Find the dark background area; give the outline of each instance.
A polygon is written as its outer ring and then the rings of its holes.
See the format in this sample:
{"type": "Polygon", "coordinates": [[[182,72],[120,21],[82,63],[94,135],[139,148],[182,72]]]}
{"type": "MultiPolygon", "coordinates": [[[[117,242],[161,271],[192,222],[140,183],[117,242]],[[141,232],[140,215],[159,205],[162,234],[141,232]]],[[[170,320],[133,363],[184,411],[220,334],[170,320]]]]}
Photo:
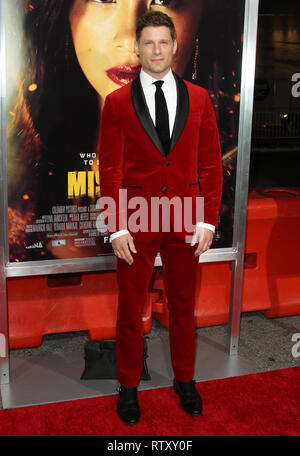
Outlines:
{"type": "Polygon", "coordinates": [[[293,75],[300,72],[300,0],[275,1],[267,0],[260,0],[259,11],[255,84],[255,92],[250,170],[250,189],[269,187],[300,187],[300,87],[298,97],[293,96],[292,89],[295,84],[292,80],[293,75]]]}

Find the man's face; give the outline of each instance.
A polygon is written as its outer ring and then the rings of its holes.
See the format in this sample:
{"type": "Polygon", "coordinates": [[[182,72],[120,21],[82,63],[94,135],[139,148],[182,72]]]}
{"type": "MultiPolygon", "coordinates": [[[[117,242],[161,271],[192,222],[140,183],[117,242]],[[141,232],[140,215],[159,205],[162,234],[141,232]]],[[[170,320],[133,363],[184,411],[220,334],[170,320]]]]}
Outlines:
{"type": "Polygon", "coordinates": [[[170,30],[167,26],[151,26],[143,28],[139,41],[135,43],[135,53],[139,56],[142,67],[145,72],[156,79],[162,79],[168,72],[172,64],[173,57],[177,49],[177,44],[176,40],[173,41],[170,30]]]}

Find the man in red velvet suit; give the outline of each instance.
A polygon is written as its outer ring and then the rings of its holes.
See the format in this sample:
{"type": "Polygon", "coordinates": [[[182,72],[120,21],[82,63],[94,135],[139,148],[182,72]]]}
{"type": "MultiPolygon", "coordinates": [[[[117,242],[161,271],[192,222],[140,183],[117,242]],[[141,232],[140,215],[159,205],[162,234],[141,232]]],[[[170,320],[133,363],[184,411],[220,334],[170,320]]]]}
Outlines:
{"type": "Polygon", "coordinates": [[[102,200],[109,197],[116,203],[105,211],[108,230],[117,261],[117,272],[119,292],[119,301],[116,332],[116,352],[118,379],[120,383],[117,410],[119,416],[126,424],[136,424],[140,418],[137,391],[142,369],[143,355],[143,336],[142,315],[156,256],[160,253],[163,265],[165,286],[170,314],[169,329],[171,359],[174,373],[173,387],[180,399],[180,404],[184,411],[194,416],[200,416],[202,409],[202,402],[193,380],[195,356],[195,303],[196,273],[200,255],[210,247],[217,222],[222,189],[222,167],[219,137],[214,112],[207,91],[180,78],[170,69],[177,46],[174,25],[169,16],[157,11],[147,12],[138,22],[135,51],[139,57],[142,67],[140,75],[131,83],[115,91],[106,98],[101,120],[100,154],[100,183],[102,200]],[[168,214],[170,229],[165,230],[165,214],[157,221],[151,211],[151,201],[162,197],[183,199],[190,196],[194,223],[192,230],[188,231],[185,225],[177,229],[177,222],[185,217],[174,210],[168,214]],[[146,203],[139,210],[140,219],[148,220],[147,227],[137,232],[133,210],[141,199],[146,203]],[[196,200],[201,196],[204,200],[204,219],[196,220],[196,200]],[[127,201],[121,190],[126,190],[127,201]]]}

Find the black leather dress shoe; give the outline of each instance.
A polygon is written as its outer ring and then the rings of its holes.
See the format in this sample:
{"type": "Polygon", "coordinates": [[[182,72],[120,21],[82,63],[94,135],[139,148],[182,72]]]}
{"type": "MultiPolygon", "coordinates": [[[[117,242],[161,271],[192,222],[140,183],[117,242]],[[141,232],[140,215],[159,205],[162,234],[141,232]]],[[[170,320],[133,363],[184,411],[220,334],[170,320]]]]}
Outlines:
{"type": "Polygon", "coordinates": [[[138,403],[137,392],[137,387],[131,388],[127,388],[121,385],[119,388],[119,393],[117,405],[117,413],[119,417],[125,424],[132,425],[137,424],[139,420],[140,416],[140,411],[138,403]]]}
{"type": "Polygon", "coordinates": [[[202,412],[202,400],[195,386],[195,381],[193,380],[186,382],[180,382],[174,379],[173,386],[175,392],[179,395],[180,399],[180,407],[187,413],[193,416],[200,416],[202,412]]]}

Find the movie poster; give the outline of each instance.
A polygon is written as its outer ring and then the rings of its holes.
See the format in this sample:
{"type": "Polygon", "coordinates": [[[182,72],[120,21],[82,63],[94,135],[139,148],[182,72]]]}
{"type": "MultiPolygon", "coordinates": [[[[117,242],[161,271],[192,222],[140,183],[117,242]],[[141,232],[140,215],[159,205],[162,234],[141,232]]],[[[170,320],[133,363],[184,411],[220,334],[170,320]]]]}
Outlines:
{"type": "Polygon", "coordinates": [[[9,261],[14,262],[91,257],[113,254],[107,234],[97,230],[96,221],[99,214],[97,204],[100,194],[98,147],[100,118],[105,98],[109,93],[137,77],[140,70],[138,57],[134,53],[135,26],[138,16],[148,9],[160,10],[172,16],[176,27],[179,48],[172,67],[178,75],[207,89],[215,110],[221,139],[224,173],[224,186],[219,225],[212,248],[231,247],[232,243],[236,169],[244,14],[245,0],[111,0],[5,0],[6,63],[6,106],[8,189],[9,261]]]}

